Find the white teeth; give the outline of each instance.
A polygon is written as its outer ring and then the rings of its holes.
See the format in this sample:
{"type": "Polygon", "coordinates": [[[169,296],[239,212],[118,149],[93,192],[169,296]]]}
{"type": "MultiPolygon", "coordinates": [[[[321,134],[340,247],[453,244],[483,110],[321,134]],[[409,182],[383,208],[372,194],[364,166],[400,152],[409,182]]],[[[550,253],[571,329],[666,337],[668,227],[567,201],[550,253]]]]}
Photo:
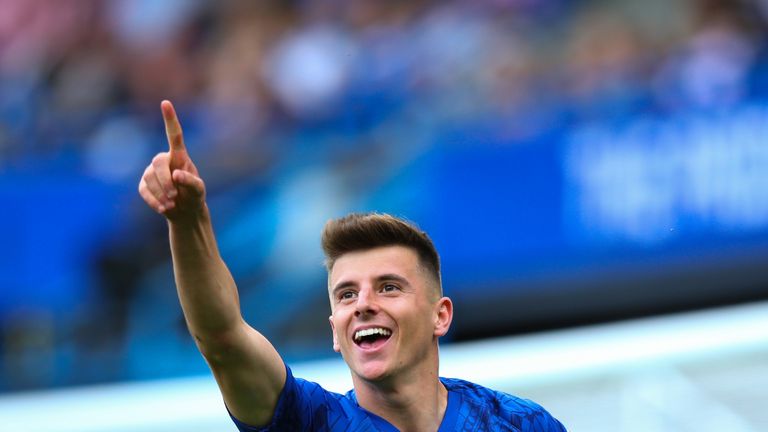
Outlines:
{"type": "Polygon", "coordinates": [[[389,336],[392,332],[388,330],[383,328],[370,328],[368,329],[360,330],[355,333],[354,338],[357,342],[363,337],[375,334],[380,334],[384,336],[389,336]]]}

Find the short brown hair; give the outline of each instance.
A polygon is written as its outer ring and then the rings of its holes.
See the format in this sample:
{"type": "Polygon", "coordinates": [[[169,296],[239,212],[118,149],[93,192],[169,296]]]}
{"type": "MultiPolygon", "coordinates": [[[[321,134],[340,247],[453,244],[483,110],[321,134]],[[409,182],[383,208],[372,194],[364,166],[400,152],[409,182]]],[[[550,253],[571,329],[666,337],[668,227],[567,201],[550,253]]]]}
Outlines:
{"type": "Polygon", "coordinates": [[[428,273],[434,277],[438,288],[438,293],[442,296],[439,255],[432,241],[426,233],[418,228],[414,223],[388,214],[372,213],[352,213],[341,218],[329,220],[325,225],[322,234],[322,247],[326,257],[325,264],[329,274],[337,259],[346,253],[386,246],[393,246],[397,245],[407,247],[415,251],[419,257],[420,263],[428,273]]]}

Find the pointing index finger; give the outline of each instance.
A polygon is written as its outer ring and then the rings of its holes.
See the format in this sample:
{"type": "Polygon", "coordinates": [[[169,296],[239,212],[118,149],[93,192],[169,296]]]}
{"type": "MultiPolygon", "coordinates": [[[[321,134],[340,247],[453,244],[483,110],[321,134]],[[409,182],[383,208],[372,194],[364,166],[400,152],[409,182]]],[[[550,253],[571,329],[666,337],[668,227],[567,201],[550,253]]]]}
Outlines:
{"type": "Polygon", "coordinates": [[[163,100],[161,103],[161,109],[164,121],[168,141],[171,152],[176,151],[186,151],[183,138],[182,130],[174,108],[171,102],[167,100],[163,100]]]}

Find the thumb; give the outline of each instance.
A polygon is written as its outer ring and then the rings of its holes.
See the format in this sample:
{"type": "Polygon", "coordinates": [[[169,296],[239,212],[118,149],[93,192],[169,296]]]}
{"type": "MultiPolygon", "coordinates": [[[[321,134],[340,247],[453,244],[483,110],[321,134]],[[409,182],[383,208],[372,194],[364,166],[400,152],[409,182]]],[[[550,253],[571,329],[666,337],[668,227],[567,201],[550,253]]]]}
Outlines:
{"type": "Polygon", "coordinates": [[[167,100],[163,100],[161,103],[161,109],[165,126],[166,134],[168,140],[170,151],[171,164],[181,155],[186,153],[186,149],[183,137],[182,129],[174,108],[171,102],[167,100]]]}

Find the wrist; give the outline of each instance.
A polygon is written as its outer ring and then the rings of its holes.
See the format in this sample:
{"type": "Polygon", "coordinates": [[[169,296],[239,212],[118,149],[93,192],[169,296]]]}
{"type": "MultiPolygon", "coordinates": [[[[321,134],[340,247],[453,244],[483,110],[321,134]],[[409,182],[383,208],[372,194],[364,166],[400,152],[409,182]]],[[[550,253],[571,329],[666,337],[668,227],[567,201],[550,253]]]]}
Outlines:
{"type": "Polygon", "coordinates": [[[188,228],[193,228],[202,224],[210,223],[210,213],[206,202],[204,200],[199,207],[193,210],[179,211],[172,209],[165,215],[170,228],[179,228],[183,229],[188,228]]]}

